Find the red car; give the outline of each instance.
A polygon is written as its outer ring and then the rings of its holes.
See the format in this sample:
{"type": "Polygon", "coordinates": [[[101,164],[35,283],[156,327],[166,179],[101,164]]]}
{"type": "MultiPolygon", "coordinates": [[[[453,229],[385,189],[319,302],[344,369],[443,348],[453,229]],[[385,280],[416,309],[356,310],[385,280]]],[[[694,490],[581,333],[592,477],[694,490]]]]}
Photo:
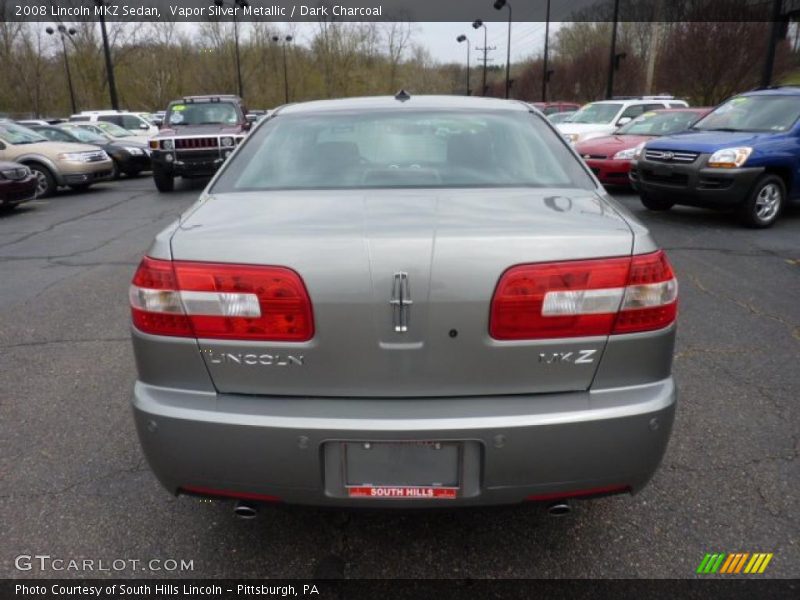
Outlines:
{"type": "Polygon", "coordinates": [[[12,208],[23,202],[33,199],[36,195],[37,183],[37,179],[28,167],[18,163],[4,161],[0,161],[0,208],[5,209],[12,208]]]}
{"type": "Polygon", "coordinates": [[[576,144],[575,148],[602,184],[630,186],[629,174],[632,161],[639,146],[656,137],[675,134],[686,130],[695,122],[710,112],[712,108],[683,108],[679,109],[669,109],[647,112],[618,129],[614,135],[592,139],[576,144]]]}

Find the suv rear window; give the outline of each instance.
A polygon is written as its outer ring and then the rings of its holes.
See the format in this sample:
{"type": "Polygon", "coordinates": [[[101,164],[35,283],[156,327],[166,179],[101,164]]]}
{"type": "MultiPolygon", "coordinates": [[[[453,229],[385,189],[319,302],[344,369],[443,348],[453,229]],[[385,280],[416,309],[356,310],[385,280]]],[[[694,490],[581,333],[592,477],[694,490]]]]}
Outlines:
{"type": "Polygon", "coordinates": [[[526,112],[421,111],[372,111],[365,113],[342,112],[278,116],[251,134],[244,146],[221,174],[211,192],[281,189],[327,189],[433,187],[561,187],[594,189],[592,181],[564,143],[540,117],[526,112]]]}

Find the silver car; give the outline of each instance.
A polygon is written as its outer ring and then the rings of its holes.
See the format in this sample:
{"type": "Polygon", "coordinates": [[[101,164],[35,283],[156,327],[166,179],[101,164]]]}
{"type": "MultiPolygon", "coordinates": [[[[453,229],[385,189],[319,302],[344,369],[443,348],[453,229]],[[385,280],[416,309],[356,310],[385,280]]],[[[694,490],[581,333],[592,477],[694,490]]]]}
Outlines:
{"type": "Polygon", "coordinates": [[[213,179],[194,206],[156,238],[136,272],[130,291],[137,374],[133,403],[139,438],[152,470],[170,493],[309,505],[408,507],[487,505],[536,501],[551,502],[641,490],[657,469],[668,441],[677,402],[671,370],[677,306],[677,283],[672,268],[643,225],[612,200],[548,121],[521,102],[481,98],[400,95],[392,97],[316,101],[283,107],[262,121],[213,179]]]}

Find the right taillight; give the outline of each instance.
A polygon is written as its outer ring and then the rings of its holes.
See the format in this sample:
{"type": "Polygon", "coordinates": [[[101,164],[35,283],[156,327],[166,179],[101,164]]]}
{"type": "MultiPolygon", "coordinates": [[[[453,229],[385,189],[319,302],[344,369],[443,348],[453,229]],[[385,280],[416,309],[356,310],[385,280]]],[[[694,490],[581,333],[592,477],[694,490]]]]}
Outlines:
{"type": "Polygon", "coordinates": [[[134,326],[143,332],[158,335],[220,339],[303,342],[313,338],[314,329],[311,302],[303,282],[297,273],[285,267],[180,261],[165,261],[144,257],[133,279],[129,295],[134,326]]]}
{"type": "Polygon", "coordinates": [[[490,335],[497,340],[541,339],[594,336],[647,331],[663,328],[675,321],[677,313],[677,281],[664,253],[659,251],[651,254],[626,257],[520,265],[507,270],[500,279],[492,301],[490,317],[490,335]]]}

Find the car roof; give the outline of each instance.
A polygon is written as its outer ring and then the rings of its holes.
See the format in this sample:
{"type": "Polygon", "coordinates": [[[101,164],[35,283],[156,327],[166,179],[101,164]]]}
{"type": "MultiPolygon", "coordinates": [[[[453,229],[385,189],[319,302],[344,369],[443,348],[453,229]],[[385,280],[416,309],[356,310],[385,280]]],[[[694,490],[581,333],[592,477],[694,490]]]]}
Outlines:
{"type": "Polygon", "coordinates": [[[275,110],[276,114],[290,114],[358,110],[417,109],[443,109],[504,110],[522,112],[530,112],[530,107],[521,101],[482,97],[476,97],[445,95],[415,95],[411,94],[405,101],[392,96],[355,97],[329,100],[319,100],[287,105],[275,110]]]}

